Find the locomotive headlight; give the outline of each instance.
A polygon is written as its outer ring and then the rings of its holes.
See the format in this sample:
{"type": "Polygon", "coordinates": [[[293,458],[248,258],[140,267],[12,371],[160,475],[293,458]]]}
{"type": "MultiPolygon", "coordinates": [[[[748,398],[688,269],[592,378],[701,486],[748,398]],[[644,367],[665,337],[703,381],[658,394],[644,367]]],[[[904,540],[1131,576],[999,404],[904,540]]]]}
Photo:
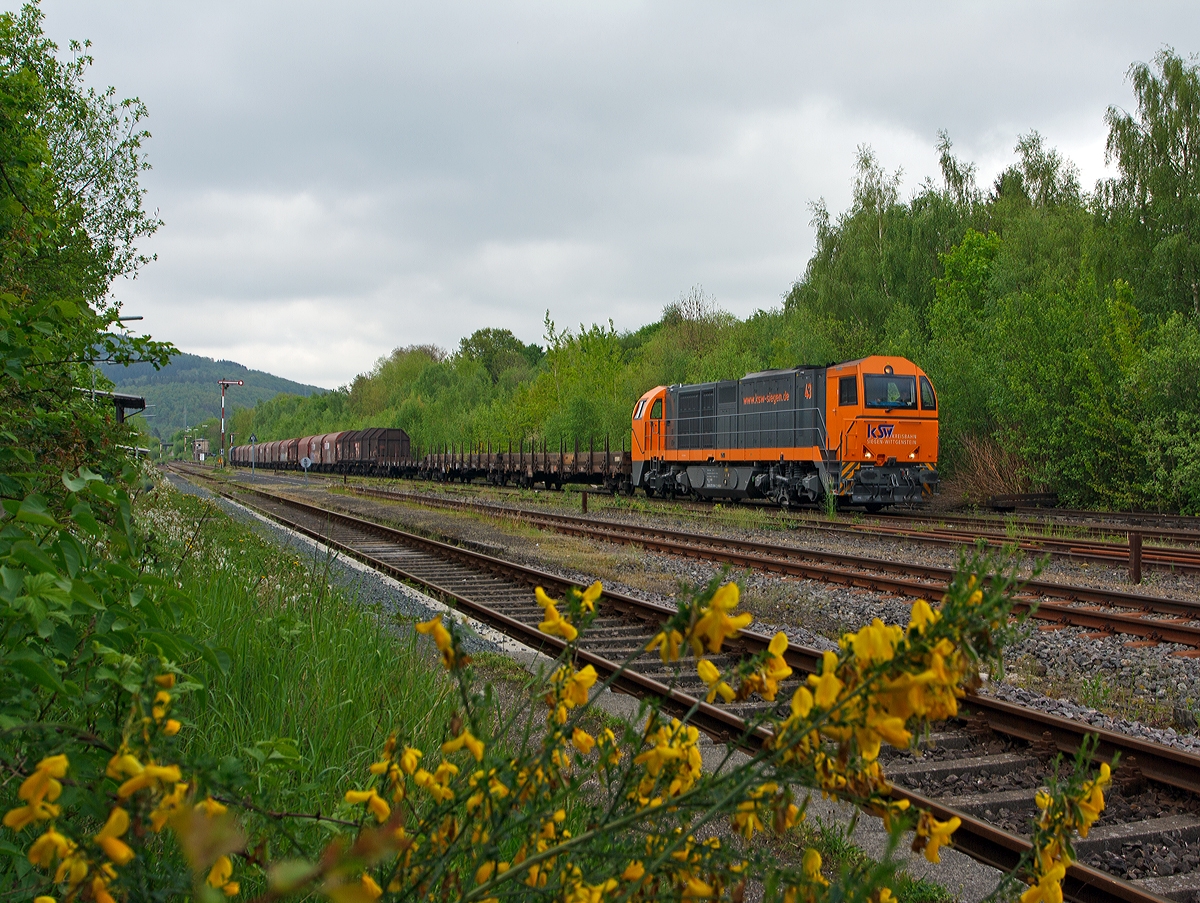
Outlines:
{"type": "Polygon", "coordinates": [[[908,457],[911,460],[915,460],[919,451],[919,447],[915,447],[908,457]]]}

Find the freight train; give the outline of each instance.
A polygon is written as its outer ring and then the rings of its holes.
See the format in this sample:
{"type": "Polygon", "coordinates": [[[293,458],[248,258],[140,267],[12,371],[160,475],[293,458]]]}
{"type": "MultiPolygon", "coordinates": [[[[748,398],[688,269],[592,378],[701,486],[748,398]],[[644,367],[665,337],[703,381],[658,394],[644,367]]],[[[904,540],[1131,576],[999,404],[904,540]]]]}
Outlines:
{"type": "Polygon", "coordinates": [[[233,448],[230,459],[235,466],[257,465],[269,469],[298,469],[304,457],[320,472],[470,481],[474,479],[558,488],[568,482],[600,484],[615,492],[642,489],[649,496],[719,499],[765,499],[783,507],[828,502],[877,510],[887,505],[916,503],[928,498],[937,486],[938,434],[937,396],[929,377],[911,361],[894,356],[872,356],[850,362],[751,373],[741,379],[689,385],[658,386],[646,392],[633,407],[629,440],[617,451],[590,443],[586,449],[526,440],[501,446],[449,447],[413,458],[408,434],[396,428],[334,433],[233,448]]]}

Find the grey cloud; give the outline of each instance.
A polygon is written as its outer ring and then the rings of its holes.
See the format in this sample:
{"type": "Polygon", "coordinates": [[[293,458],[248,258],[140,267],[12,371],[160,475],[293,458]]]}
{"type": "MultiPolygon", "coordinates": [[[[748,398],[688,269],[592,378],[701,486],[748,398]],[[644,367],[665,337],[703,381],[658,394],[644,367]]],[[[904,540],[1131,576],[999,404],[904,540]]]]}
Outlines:
{"type": "Polygon", "coordinates": [[[327,385],[345,382],[393,346],[430,340],[448,347],[477,327],[506,324],[527,340],[537,340],[546,308],[559,324],[608,320],[628,329],[645,323],[682,290],[699,281],[727,308],[742,315],[773,304],[802,271],[812,243],[808,203],[823,195],[835,211],[848,203],[855,145],[870,142],[888,168],[904,167],[906,191],[936,173],[935,132],[947,127],[961,156],[976,161],[985,180],[1008,162],[1018,133],[1034,128],[1080,164],[1086,185],[1103,171],[1104,107],[1131,102],[1124,71],[1169,42],[1185,53],[1200,48],[1200,27],[1188,4],[1046,3],[807,4],[625,3],[400,4],[224,3],[189,5],[46,0],[47,31],[63,44],[72,35],[95,40],[95,81],[141,96],[151,108],[149,199],[168,223],[148,247],[161,256],[137,281],[114,287],[157,334],[182,346],[327,385]]]}

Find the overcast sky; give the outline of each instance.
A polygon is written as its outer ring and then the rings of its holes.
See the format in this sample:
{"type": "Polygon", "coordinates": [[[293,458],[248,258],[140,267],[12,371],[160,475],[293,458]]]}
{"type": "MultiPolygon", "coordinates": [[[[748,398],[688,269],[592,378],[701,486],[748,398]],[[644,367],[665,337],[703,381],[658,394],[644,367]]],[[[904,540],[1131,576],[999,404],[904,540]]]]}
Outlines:
{"type": "Polygon", "coordinates": [[[1017,136],[1034,128],[1079,167],[1086,188],[1104,173],[1104,111],[1109,104],[1132,106],[1126,70],[1169,44],[1185,55],[1200,51],[1200,21],[1194,3],[590,3],[141,3],[45,0],[46,32],[64,48],[71,37],[93,40],[93,81],[142,98],[150,108],[148,202],[166,224],[144,247],[159,259],[113,292],[153,335],[189,350],[330,388],[347,382],[396,346],[431,342],[453,350],[460,337],[485,326],[507,326],[525,341],[541,341],[546,309],[559,326],[613,320],[618,329],[638,328],[696,283],[737,316],[778,305],[812,254],[811,202],[822,197],[836,214],[850,202],[855,146],[869,143],[887,169],[903,168],[905,194],[937,174],[936,132],[948,129],[958,155],[977,164],[982,185],[1010,162],[1017,136]]]}

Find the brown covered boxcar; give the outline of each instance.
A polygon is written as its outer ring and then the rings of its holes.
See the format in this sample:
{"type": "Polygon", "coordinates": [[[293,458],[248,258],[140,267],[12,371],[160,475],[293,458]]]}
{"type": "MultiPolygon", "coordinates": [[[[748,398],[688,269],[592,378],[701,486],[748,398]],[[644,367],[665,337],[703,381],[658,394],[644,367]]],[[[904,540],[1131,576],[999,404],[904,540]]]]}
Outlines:
{"type": "Polygon", "coordinates": [[[391,428],[371,428],[342,433],[337,441],[340,446],[339,471],[345,473],[383,476],[400,474],[412,466],[410,437],[403,429],[391,428]]]}
{"type": "MultiPolygon", "coordinates": [[[[416,471],[416,462],[412,459],[410,438],[402,428],[370,428],[364,430],[342,431],[257,444],[254,448],[254,462],[256,466],[274,470],[297,470],[301,468],[301,461],[306,458],[310,461],[312,470],[328,473],[340,473],[379,476],[399,476],[416,471]]],[[[230,454],[230,462],[236,466],[251,466],[251,446],[239,446],[230,454]]]]}

